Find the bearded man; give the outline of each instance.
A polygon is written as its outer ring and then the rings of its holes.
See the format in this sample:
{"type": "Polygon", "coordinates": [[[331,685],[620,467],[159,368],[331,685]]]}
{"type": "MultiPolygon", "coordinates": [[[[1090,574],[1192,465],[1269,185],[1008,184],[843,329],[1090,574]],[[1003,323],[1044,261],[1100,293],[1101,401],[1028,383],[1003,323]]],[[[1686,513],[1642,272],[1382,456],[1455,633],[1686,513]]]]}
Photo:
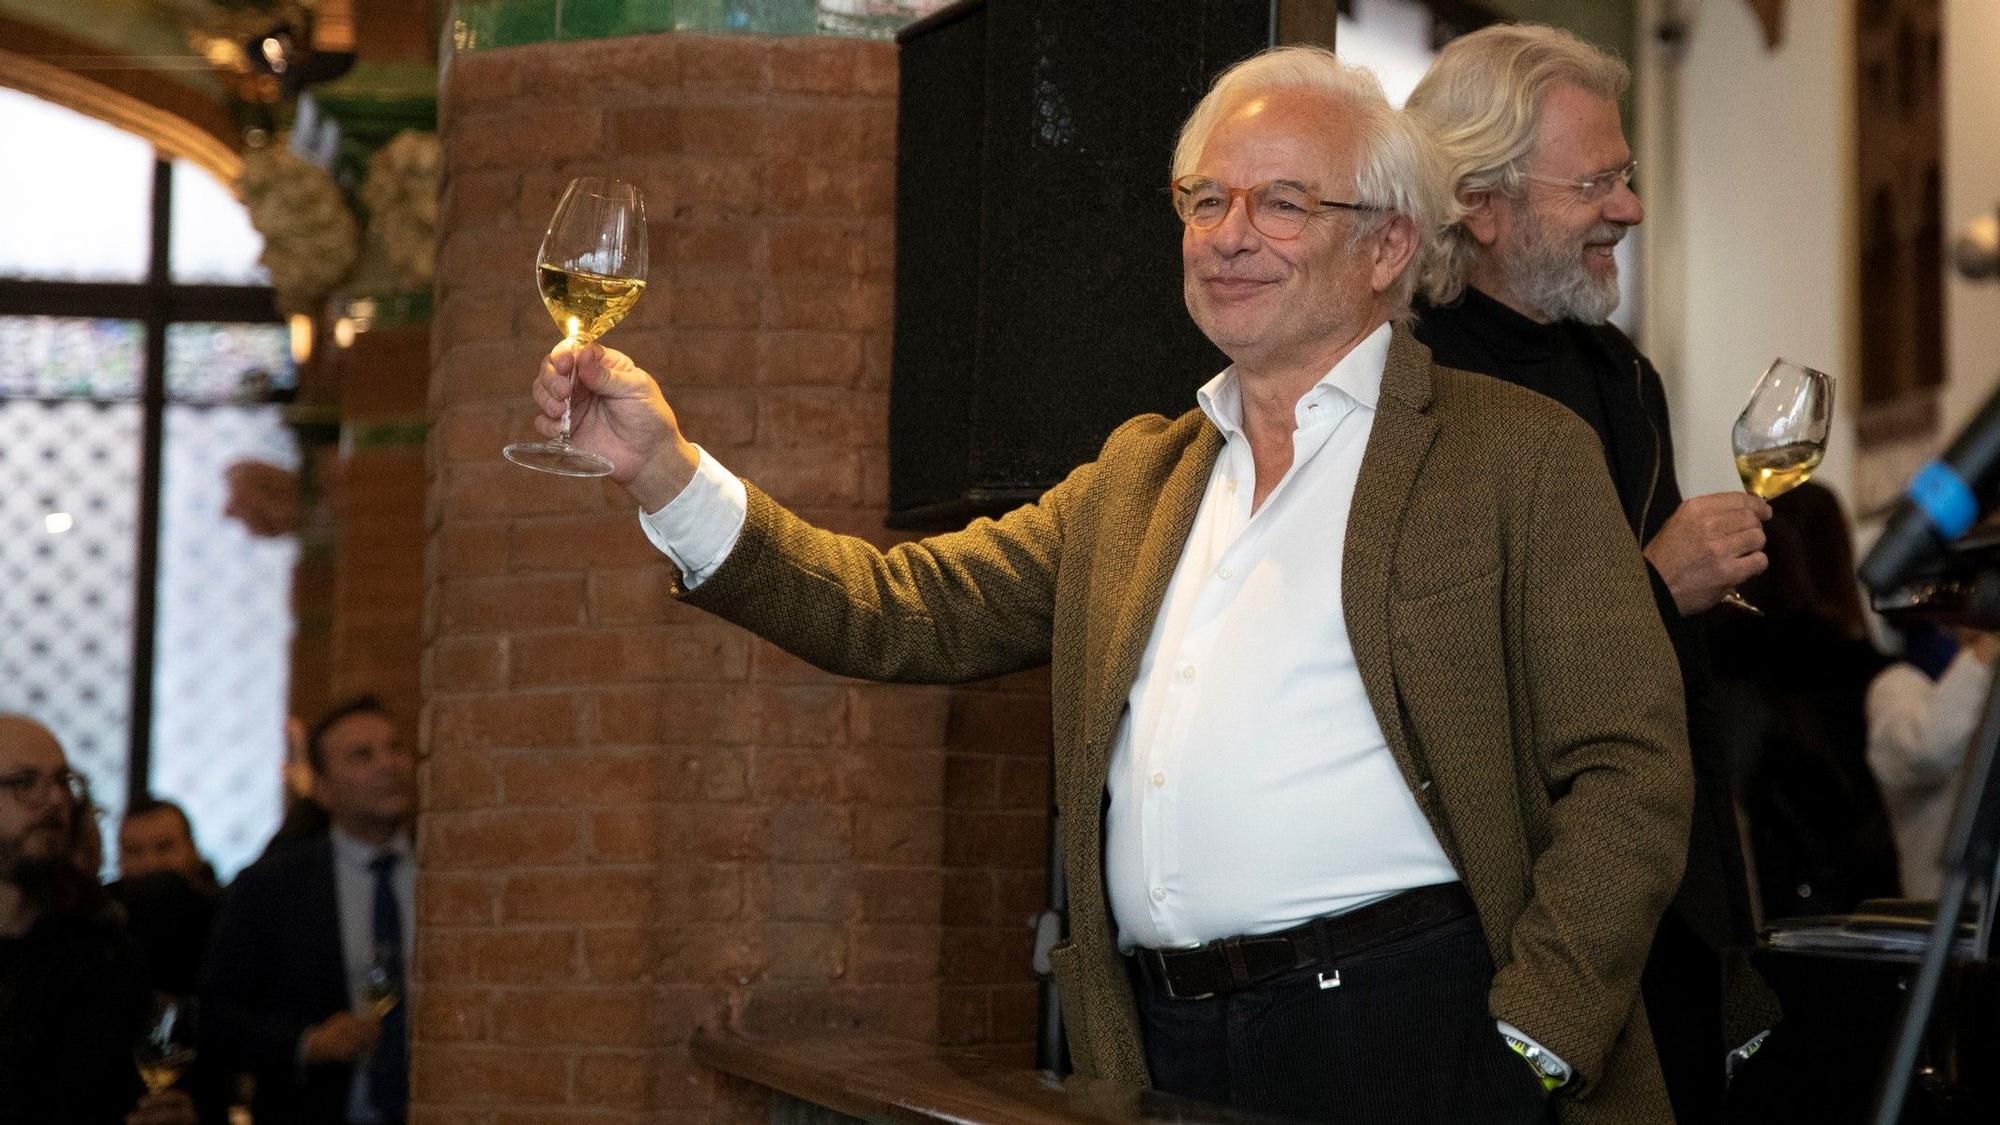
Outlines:
{"type": "Polygon", "coordinates": [[[1642,987],[1677,1119],[1684,1123],[1719,1121],[1729,1071],[1754,1050],[1778,1016],[1776,1000],[1738,956],[1755,939],[1726,766],[1707,714],[1708,658],[1701,616],[1739,583],[1766,569],[1762,523],[1772,514],[1766,502],[1740,490],[1682,499],[1676,482],[1665,395],[1659,373],[1626,335],[1606,321],[1620,300],[1615,246],[1645,215],[1631,184],[1636,165],[1623,132],[1618,100],[1629,82],[1625,64],[1560,30],[1534,25],[1497,25],[1447,44],[1407,104],[1442,149],[1464,216],[1429,243],[1415,333],[1440,364],[1502,378],[1557,400],[1596,431],[1630,529],[1642,546],[1656,605],[1681,664],[1697,789],[1686,875],[1653,945],[1642,987]]]}

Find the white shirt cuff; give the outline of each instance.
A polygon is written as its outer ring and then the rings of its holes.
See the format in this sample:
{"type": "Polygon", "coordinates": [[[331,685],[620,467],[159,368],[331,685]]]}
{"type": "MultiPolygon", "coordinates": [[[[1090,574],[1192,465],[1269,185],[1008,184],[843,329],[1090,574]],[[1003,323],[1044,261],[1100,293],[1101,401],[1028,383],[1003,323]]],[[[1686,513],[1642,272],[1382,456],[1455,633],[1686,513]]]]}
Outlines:
{"type": "Polygon", "coordinates": [[[1565,1061],[1534,1039],[1507,1022],[1496,1020],[1496,1025],[1500,1033],[1528,1044],[1540,1050],[1542,1056],[1560,1068],[1562,1081],[1566,1083],[1573,1077],[1573,1068],[1565,1061]]]}
{"type": "Polygon", "coordinates": [[[699,459],[695,475],[685,488],[656,513],[640,512],[639,521],[648,539],[680,569],[683,589],[692,590],[705,581],[725,562],[738,539],[747,516],[747,492],[743,483],[698,445],[699,459]]]}

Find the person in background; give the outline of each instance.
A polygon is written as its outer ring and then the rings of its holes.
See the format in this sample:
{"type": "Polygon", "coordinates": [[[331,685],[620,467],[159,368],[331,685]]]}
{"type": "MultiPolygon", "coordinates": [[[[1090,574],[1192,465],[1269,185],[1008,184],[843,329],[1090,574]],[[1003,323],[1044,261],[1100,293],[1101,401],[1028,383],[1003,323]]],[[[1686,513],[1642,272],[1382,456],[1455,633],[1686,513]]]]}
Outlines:
{"type": "Polygon", "coordinates": [[[1895,833],[1903,897],[1935,900],[1942,884],[1941,858],[1954,813],[1969,743],[1993,677],[1994,659],[2000,652],[2000,633],[1968,630],[1960,632],[1958,652],[1935,681],[1906,660],[1892,665],[1878,674],[1867,690],[1867,761],[1881,787],[1895,833]]]}
{"type": "Polygon", "coordinates": [[[1645,216],[1632,180],[1637,165],[1623,131],[1619,101],[1630,79],[1623,62],[1558,29],[1530,24],[1488,26],[1445,45],[1406,105],[1444,150],[1448,181],[1465,214],[1429,243],[1415,329],[1438,363],[1506,380],[1559,401],[1594,430],[1630,535],[1642,548],[1656,612],[1675,648],[1683,689],[1696,794],[1684,877],[1652,943],[1642,990],[1677,1119],[1688,1125],[1721,1119],[1730,1070],[1757,1048],[1782,1015],[1778,1000],[1745,958],[1755,941],[1754,918],[1728,774],[1708,710],[1708,659],[1701,617],[1731,589],[1764,569],[1764,501],[1740,489],[1683,499],[1675,475],[1667,402],[1659,372],[1609,317],[1620,301],[1615,247],[1645,216]]]}
{"type": "Polygon", "coordinates": [[[209,942],[221,892],[212,867],[198,854],[189,817],[177,804],[147,796],[131,803],[119,828],[119,876],[106,890],[124,908],[127,928],[146,953],[149,979],[156,991],[176,996],[192,996],[209,942]]]}
{"type": "Polygon", "coordinates": [[[227,1062],[256,1075],[253,1118],[295,1125],[401,1125],[408,1091],[406,1007],[400,996],[407,950],[412,949],[414,876],[411,827],[416,805],[415,758],[381,701],[366,695],[340,704],[314,725],[306,741],[315,798],[331,818],[328,831],[271,851],[237,876],[226,896],[202,984],[205,1037],[227,1062]]]}
{"type": "Polygon", "coordinates": [[[81,871],[74,860],[75,827],[85,788],[50,730],[25,715],[0,714],[0,1123],[7,1125],[194,1125],[194,1102],[179,1089],[148,1095],[136,1071],[131,1048],[151,1003],[138,950],[119,926],[94,874],[81,871]]]}
{"type": "Polygon", "coordinates": [[[1832,490],[1811,481],[1772,502],[1773,516],[1766,526],[1769,569],[1744,583],[1742,591],[1763,614],[1733,613],[1713,623],[1714,723],[1745,817],[1753,869],[1765,919],[1850,912],[1864,899],[1897,894],[1896,851],[1882,797],[1867,763],[1865,697],[1870,681],[1889,664],[1869,640],[1847,521],[1832,490]]]}
{"type": "Polygon", "coordinates": [[[171,871],[183,878],[189,886],[205,894],[219,893],[215,872],[199,853],[190,820],[184,810],[172,801],[146,797],[133,802],[126,810],[119,829],[119,872],[122,877],[142,876],[159,871],[171,871]]]}

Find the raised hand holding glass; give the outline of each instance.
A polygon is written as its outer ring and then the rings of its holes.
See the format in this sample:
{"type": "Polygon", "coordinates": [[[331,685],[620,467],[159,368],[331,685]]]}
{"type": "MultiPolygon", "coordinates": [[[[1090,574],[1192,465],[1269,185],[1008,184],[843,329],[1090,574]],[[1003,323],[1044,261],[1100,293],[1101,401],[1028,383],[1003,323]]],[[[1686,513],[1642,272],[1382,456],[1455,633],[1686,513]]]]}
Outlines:
{"type": "MultiPolygon", "coordinates": [[[[567,338],[579,346],[593,342],[616,325],[636,304],[646,283],[648,256],[644,198],[638,186],[615,179],[584,177],[572,180],[556,210],[536,258],[537,283],[546,307],[567,338]]],[[[615,468],[607,458],[574,447],[570,441],[571,413],[567,399],[560,431],[551,442],[515,442],[502,450],[507,459],[528,468],[569,476],[604,476],[615,468]]]]}

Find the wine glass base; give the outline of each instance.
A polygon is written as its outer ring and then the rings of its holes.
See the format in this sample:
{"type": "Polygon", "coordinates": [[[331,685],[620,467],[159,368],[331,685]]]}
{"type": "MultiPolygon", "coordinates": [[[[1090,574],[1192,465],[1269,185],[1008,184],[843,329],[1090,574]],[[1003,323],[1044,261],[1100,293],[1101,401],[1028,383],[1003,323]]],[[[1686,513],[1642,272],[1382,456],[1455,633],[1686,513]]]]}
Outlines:
{"type": "Polygon", "coordinates": [[[1761,617],[1765,614],[1761,609],[1743,597],[1738,592],[1732,590],[1723,596],[1720,603],[1746,612],[1752,615],[1761,617]]]}
{"type": "Polygon", "coordinates": [[[504,447],[503,456],[509,461],[526,468],[558,475],[573,477],[600,477],[609,475],[615,470],[612,462],[602,456],[577,449],[569,445],[550,442],[517,442],[504,447]]]}

